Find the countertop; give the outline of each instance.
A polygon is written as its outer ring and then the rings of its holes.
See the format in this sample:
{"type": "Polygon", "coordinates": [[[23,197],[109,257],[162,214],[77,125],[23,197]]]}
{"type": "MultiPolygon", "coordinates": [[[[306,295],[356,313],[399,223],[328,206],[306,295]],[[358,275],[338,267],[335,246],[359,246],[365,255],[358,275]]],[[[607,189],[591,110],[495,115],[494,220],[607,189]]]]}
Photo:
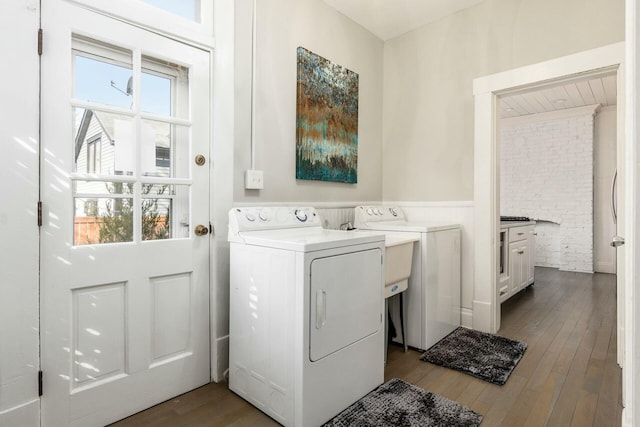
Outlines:
{"type": "Polygon", "coordinates": [[[535,225],[537,221],[530,220],[532,221],[501,221],[500,224],[500,228],[503,229],[515,227],[531,225],[535,225]]]}

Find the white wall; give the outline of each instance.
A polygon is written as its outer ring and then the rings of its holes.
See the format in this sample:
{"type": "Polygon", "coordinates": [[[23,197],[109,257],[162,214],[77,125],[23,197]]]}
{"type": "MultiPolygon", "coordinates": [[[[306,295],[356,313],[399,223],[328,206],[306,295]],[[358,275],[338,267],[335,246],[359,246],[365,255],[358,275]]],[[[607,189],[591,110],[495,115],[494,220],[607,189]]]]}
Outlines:
{"type": "Polygon", "coordinates": [[[320,0],[281,0],[257,1],[256,28],[255,130],[256,168],[264,171],[264,190],[244,190],[243,172],[251,166],[251,0],[236,0],[236,133],[234,147],[234,201],[242,203],[289,202],[331,202],[381,200],[382,187],[382,77],[383,43],[373,35],[320,0]],[[301,46],[359,74],[358,184],[298,180],[295,179],[296,93],[297,57],[296,48],[301,46]]]}
{"type": "Polygon", "coordinates": [[[554,114],[536,114],[519,118],[501,120],[500,128],[500,215],[527,216],[537,221],[546,221],[539,228],[536,240],[536,265],[557,268],[568,271],[593,272],[593,177],[594,113],[595,107],[586,112],[582,109],[558,113],[561,117],[554,114]]]}
{"type": "Polygon", "coordinates": [[[474,110],[472,82],[475,78],[566,55],[624,40],[624,0],[485,0],[481,4],[454,14],[386,43],[384,58],[384,131],[383,148],[384,164],[383,197],[384,201],[436,201],[473,199],[474,153],[474,110]]]}

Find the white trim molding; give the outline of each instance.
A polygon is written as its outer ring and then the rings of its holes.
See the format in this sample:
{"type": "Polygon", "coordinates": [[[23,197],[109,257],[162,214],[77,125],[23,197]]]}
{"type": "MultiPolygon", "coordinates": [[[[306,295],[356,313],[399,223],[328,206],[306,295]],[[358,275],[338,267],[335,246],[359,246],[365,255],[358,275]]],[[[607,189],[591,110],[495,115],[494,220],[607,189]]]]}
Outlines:
{"type": "Polygon", "coordinates": [[[619,340],[623,336],[622,385],[622,426],[629,427],[638,425],[640,421],[638,414],[640,406],[640,347],[640,329],[638,325],[640,294],[635,285],[640,281],[638,265],[640,251],[636,250],[640,244],[637,231],[640,226],[639,210],[637,208],[639,183],[638,182],[638,159],[637,155],[638,131],[637,117],[638,111],[638,99],[640,99],[640,86],[637,82],[639,75],[637,60],[640,50],[640,34],[638,30],[638,22],[640,18],[640,9],[635,0],[625,0],[625,38],[627,42],[625,54],[625,68],[626,78],[623,92],[626,97],[624,102],[625,108],[624,125],[626,138],[624,156],[625,165],[624,188],[624,236],[626,243],[624,247],[624,273],[627,286],[624,287],[624,295],[618,295],[618,301],[624,301],[623,310],[618,309],[618,315],[622,314],[624,318],[622,334],[618,333],[619,340]]]}
{"type": "Polygon", "coordinates": [[[290,202],[260,202],[256,203],[248,202],[242,202],[234,203],[234,207],[243,207],[262,206],[266,207],[285,206],[308,206],[323,209],[343,209],[354,208],[358,206],[379,205],[388,205],[380,201],[363,201],[359,202],[355,201],[351,202],[328,202],[306,201],[292,201],[290,202]]]}
{"type": "Polygon", "coordinates": [[[112,0],[108,1],[98,0],[66,0],[71,3],[79,6],[137,26],[179,41],[198,46],[210,51],[214,46],[213,30],[214,26],[214,0],[200,0],[200,22],[195,22],[140,1],[122,0],[112,0]]]}
{"type": "Polygon", "coordinates": [[[422,208],[427,208],[460,207],[474,207],[474,201],[386,201],[382,203],[386,206],[411,207],[422,208]]]}
{"type": "Polygon", "coordinates": [[[499,123],[501,127],[511,127],[530,123],[555,120],[580,116],[592,115],[593,117],[600,110],[601,104],[594,104],[585,106],[570,108],[548,112],[527,115],[500,119],[499,123]]]}

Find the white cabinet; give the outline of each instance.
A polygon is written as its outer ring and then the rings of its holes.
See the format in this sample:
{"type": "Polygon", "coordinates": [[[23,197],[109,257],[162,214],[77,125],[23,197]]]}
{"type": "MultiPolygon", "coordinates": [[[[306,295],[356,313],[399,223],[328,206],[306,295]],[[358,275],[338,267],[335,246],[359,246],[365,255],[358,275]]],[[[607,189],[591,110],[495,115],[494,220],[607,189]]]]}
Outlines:
{"type": "Polygon", "coordinates": [[[511,226],[506,227],[501,230],[501,250],[504,250],[501,260],[503,265],[498,287],[498,298],[501,303],[534,282],[535,229],[533,224],[525,224],[527,225],[511,226]]]}

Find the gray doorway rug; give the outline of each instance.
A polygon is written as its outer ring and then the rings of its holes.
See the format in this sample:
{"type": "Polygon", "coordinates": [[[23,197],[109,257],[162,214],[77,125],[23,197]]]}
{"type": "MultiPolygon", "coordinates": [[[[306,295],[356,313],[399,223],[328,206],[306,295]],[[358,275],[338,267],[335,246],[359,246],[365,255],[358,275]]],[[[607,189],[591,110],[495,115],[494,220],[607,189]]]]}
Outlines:
{"type": "Polygon", "coordinates": [[[398,379],[392,379],[365,396],[322,426],[326,427],[434,427],[438,426],[457,427],[476,427],[481,423],[483,416],[455,402],[444,397],[424,390],[398,379]]]}
{"type": "Polygon", "coordinates": [[[421,356],[420,360],[460,371],[497,385],[504,385],[513,370],[522,357],[527,347],[526,343],[495,335],[460,327],[431,347],[421,356]]]}

